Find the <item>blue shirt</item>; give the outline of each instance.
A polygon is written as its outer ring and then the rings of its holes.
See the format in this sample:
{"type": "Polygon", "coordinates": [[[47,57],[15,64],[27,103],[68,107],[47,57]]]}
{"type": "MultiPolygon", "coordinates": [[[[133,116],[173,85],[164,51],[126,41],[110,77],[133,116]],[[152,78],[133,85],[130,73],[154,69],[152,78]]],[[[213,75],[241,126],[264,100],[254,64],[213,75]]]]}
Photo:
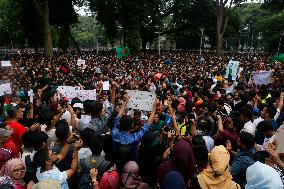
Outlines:
{"type": "Polygon", "coordinates": [[[135,142],[139,142],[146,132],[149,130],[150,126],[149,124],[145,124],[138,132],[132,134],[128,132],[118,130],[120,129],[120,117],[116,117],[114,122],[114,126],[112,130],[112,138],[114,142],[117,142],[121,144],[127,145],[135,142]]]}
{"type": "Polygon", "coordinates": [[[149,124],[145,124],[138,132],[132,134],[128,132],[124,131],[120,131],[120,117],[116,117],[114,122],[114,126],[112,130],[112,135],[113,145],[114,151],[118,150],[121,145],[129,145],[131,148],[131,159],[132,161],[136,161],[137,157],[137,146],[139,143],[141,139],[148,130],[149,130],[150,126],[149,124]]]}

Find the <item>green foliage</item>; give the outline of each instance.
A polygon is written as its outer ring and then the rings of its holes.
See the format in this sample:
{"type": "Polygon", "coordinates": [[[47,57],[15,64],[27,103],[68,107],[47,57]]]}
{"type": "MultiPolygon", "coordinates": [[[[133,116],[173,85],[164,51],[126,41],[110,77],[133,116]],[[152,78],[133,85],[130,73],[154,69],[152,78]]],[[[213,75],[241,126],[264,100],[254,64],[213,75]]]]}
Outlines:
{"type": "Polygon", "coordinates": [[[136,25],[132,24],[131,25],[129,28],[127,35],[127,44],[130,48],[132,53],[136,53],[140,51],[141,50],[142,42],[140,32],[139,26],[137,23],[136,25]]]}

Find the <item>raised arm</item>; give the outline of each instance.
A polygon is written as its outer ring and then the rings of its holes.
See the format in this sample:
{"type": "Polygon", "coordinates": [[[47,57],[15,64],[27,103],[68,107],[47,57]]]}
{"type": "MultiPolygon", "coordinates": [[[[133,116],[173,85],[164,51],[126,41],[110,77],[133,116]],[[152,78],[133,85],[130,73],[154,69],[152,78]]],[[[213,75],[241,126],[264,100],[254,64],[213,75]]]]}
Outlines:
{"type": "Polygon", "coordinates": [[[224,130],[222,121],[222,117],[219,115],[217,115],[217,120],[218,118],[217,123],[218,131],[221,133],[223,133],[224,130]]]}
{"type": "Polygon", "coordinates": [[[128,101],[129,101],[129,97],[126,93],[125,98],[125,100],[121,107],[119,112],[117,116],[117,117],[121,118],[124,114],[127,107],[128,101]]]}
{"type": "Polygon", "coordinates": [[[76,129],[76,125],[75,114],[73,110],[73,109],[69,103],[68,105],[68,111],[70,112],[71,118],[71,125],[73,129],[76,129]]]}
{"type": "Polygon", "coordinates": [[[116,83],[114,82],[112,82],[111,87],[111,99],[110,103],[113,104],[115,103],[116,91],[116,83]]]}
{"type": "Polygon", "coordinates": [[[82,140],[78,140],[80,141],[76,141],[74,149],[73,159],[72,160],[71,167],[70,169],[66,171],[67,177],[68,178],[69,178],[77,171],[78,161],[78,152],[81,148],[83,144],[82,140]]]}
{"type": "Polygon", "coordinates": [[[158,106],[159,104],[159,102],[156,98],[153,104],[153,107],[152,112],[148,120],[148,124],[151,125],[153,122],[154,117],[157,111],[158,106]]]}

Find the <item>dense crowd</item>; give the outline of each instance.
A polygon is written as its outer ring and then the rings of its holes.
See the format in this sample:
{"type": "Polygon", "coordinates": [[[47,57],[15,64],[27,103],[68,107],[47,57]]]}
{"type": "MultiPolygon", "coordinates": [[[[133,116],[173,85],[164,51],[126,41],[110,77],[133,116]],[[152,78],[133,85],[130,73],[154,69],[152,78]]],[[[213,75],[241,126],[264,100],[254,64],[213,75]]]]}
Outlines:
{"type": "Polygon", "coordinates": [[[167,189],[237,189],[241,188],[252,189],[283,189],[284,177],[283,153],[277,151],[283,144],[274,138],[284,121],[283,107],[284,93],[284,63],[271,63],[269,55],[226,53],[218,57],[212,52],[205,52],[201,57],[198,53],[189,51],[164,51],[161,57],[150,51],[119,59],[110,51],[95,53],[91,51],[73,52],[55,54],[53,58],[48,58],[43,55],[25,52],[16,58],[6,57],[11,60],[12,67],[0,68],[0,83],[11,83],[12,94],[3,95],[0,100],[0,188],[31,189],[66,188],[103,189],[152,189],[156,188],[167,189]],[[156,94],[157,98],[153,103],[152,111],[133,110],[128,108],[129,97],[126,90],[148,91],[156,94]],[[98,99],[81,101],[79,97],[69,100],[56,90],[58,86],[75,86],[85,90],[96,90],[98,99]],[[261,71],[271,71],[273,75],[268,85],[256,85],[251,78],[251,73],[261,71]],[[224,77],[229,60],[236,60],[240,62],[239,69],[236,80],[224,77]],[[110,81],[110,90],[103,90],[103,81],[110,81]],[[77,59],[86,60],[86,65],[77,66],[77,59]],[[35,96],[31,99],[31,89],[35,96]]]}

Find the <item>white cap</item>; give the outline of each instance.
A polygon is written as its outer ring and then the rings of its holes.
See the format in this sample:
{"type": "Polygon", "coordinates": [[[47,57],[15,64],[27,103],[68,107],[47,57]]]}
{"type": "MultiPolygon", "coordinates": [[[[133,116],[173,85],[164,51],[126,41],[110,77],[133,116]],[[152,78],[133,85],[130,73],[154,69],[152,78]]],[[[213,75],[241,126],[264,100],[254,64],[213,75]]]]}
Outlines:
{"type": "Polygon", "coordinates": [[[73,106],[73,108],[79,108],[83,109],[83,104],[81,103],[75,103],[73,106]]]}

